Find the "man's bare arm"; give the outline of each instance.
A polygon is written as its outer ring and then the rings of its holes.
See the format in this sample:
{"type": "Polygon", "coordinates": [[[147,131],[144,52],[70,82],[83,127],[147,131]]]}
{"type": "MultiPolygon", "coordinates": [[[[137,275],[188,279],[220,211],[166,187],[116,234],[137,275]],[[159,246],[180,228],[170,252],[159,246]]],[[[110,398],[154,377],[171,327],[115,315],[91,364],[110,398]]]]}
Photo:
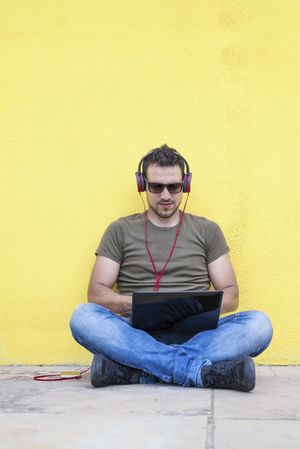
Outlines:
{"type": "Polygon", "coordinates": [[[97,256],[92,272],[88,288],[88,301],[91,302],[96,303],[105,307],[116,313],[123,313],[130,312],[132,307],[132,297],[121,295],[113,291],[112,289],[117,279],[119,273],[120,265],[116,262],[108,258],[101,256],[97,256]]]}
{"type": "Polygon", "coordinates": [[[229,254],[227,253],[219,258],[208,265],[208,270],[210,279],[213,286],[216,290],[222,290],[224,291],[221,310],[221,313],[225,313],[230,312],[236,310],[239,304],[239,291],[237,282],[235,274],[230,259],[229,254]]]}

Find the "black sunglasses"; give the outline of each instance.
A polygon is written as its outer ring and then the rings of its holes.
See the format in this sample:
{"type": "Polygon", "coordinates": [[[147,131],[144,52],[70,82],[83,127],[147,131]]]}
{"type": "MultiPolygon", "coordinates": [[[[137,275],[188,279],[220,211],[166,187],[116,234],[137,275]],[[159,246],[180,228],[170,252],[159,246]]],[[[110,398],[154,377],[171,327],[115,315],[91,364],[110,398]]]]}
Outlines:
{"type": "Polygon", "coordinates": [[[174,183],[166,184],[150,182],[147,182],[147,184],[149,192],[156,194],[162,193],[165,187],[166,187],[169,193],[172,194],[176,194],[181,192],[183,188],[183,183],[174,183]]]}

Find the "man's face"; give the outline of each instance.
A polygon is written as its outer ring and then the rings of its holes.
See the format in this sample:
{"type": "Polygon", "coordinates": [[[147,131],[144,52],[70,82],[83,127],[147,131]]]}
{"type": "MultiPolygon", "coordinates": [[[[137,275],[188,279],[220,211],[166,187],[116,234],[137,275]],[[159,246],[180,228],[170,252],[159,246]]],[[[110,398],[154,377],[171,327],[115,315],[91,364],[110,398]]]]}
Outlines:
{"type": "MultiPolygon", "coordinates": [[[[151,193],[147,184],[146,191],[147,199],[149,207],[155,214],[161,218],[169,218],[173,216],[179,207],[182,197],[182,191],[174,194],[170,193],[165,187],[161,193],[151,193]]],[[[149,165],[147,169],[146,183],[168,184],[173,184],[182,183],[182,173],[179,166],[160,167],[156,165],[149,165]]]]}

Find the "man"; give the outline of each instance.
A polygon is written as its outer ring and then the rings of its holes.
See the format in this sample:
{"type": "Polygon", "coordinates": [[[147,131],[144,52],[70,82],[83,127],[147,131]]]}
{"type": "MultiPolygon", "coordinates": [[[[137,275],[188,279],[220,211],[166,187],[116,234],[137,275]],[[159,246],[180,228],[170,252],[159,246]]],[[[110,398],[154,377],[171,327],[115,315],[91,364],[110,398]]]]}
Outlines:
{"type": "Polygon", "coordinates": [[[221,313],[233,312],[238,306],[238,286],[228,253],[229,249],[218,225],[207,219],[186,213],[179,208],[184,192],[190,192],[191,174],[186,160],[175,150],[164,145],[149,152],[141,161],[137,173],[138,191],[145,190],[149,209],[143,213],[121,218],[110,225],[106,231],[96,252],[97,256],[88,288],[88,303],[77,306],[71,320],[71,327],[74,338],[83,346],[94,354],[91,372],[91,382],[96,387],[117,384],[148,383],[172,383],[183,386],[224,388],[250,392],[255,386],[255,367],[252,359],[266,349],[272,339],[272,328],[269,318],[263,313],[256,311],[240,312],[221,318],[216,329],[200,332],[182,344],[167,344],[157,340],[146,332],[131,327],[132,291],[208,290],[211,284],[215,290],[223,290],[221,313]],[[118,291],[112,290],[116,283],[118,291]]]}

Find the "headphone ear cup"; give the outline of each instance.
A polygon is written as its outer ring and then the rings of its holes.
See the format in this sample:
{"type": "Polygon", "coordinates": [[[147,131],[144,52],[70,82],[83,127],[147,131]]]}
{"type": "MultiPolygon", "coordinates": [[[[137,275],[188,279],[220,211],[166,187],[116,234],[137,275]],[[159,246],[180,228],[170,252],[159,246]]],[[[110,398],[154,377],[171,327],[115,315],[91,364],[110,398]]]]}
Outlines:
{"type": "Polygon", "coordinates": [[[140,172],[136,172],[136,176],[138,192],[142,192],[146,190],[146,185],[144,177],[142,173],[140,172]]]}
{"type": "Polygon", "coordinates": [[[190,173],[188,173],[184,175],[183,184],[183,193],[189,193],[191,190],[191,184],[192,174],[190,173]]]}

